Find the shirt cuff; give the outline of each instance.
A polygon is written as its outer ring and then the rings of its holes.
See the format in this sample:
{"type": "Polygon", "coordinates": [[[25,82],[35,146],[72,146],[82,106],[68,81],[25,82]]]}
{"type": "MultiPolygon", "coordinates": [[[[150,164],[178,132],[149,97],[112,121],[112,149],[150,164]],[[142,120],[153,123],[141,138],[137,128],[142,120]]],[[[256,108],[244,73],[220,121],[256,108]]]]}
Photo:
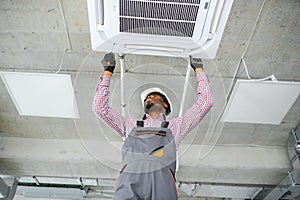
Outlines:
{"type": "Polygon", "coordinates": [[[208,81],[209,83],[208,74],[204,72],[199,72],[197,73],[196,74],[197,79],[198,83],[200,81],[208,81]]]}
{"type": "Polygon", "coordinates": [[[105,75],[101,77],[100,76],[100,81],[99,86],[109,86],[110,84],[111,76],[107,76],[105,75]]]}

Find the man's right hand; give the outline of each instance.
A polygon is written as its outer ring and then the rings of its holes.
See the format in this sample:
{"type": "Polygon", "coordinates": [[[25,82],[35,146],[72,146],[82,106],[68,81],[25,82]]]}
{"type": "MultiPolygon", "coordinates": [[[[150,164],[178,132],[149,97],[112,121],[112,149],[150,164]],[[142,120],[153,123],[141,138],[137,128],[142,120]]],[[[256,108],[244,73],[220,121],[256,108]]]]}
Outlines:
{"type": "Polygon", "coordinates": [[[102,60],[101,62],[104,68],[104,71],[107,71],[113,73],[113,72],[115,68],[116,63],[115,58],[113,53],[111,52],[112,53],[105,54],[105,55],[102,60]]]}

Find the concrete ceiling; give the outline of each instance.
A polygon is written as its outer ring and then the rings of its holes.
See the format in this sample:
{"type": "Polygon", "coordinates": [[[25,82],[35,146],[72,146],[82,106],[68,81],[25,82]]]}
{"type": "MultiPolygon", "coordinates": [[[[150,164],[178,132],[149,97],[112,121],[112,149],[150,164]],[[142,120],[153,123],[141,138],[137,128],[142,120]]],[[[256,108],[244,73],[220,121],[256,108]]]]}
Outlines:
{"type": "MultiPolygon", "coordinates": [[[[90,45],[90,36],[86,0],[62,0],[60,5],[60,0],[2,0],[0,4],[0,71],[33,72],[71,74],[81,119],[70,119],[20,116],[3,82],[0,80],[0,174],[19,176],[61,177],[114,179],[120,168],[120,150],[122,143],[121,138],[109,129],[93,114],[91,106],[98,79],[103,70],[99,62],[105,52],[92,52],[90,45]]],[[[179,170],[176,175],[179,182],[189,182],[250,186],[274,186],[284,177],[291,168],[286,146],[292,130],[300,123],[300,99],[298,98],[280,125],[225,123],[218,121],[218,116],[223,107],[237,68],[243,54],[251,78],[258,79],[274,74],[278,80],[300,82],[300,0],[251,0],[235,0],[233,5],[217,55],[214,60],[204,60],[206,70],[209,75],[215,98],[215,106],[197,128],[184,140],[179,152],[179,170]]],[[[125,62],[127,71],[125,75],[126,115],[141,118],[142,108],[139,99],[139,91],[150,82],[161,84],[170,90],[175,108],[170,118],[178,116],[185,77],[187,61],[182,58],[126,55],[125,62]]],[[[113,107],[120,110],[120,71],[119,62],[110,87],[112,93],[111,102],[113,107]]],[[[184,107],[188,108],[195,100],[195,76],[191,75],[187,101],[184,107]]],[[[247,79],[244,67],[240,66],[235,78],[247,79]]]]}

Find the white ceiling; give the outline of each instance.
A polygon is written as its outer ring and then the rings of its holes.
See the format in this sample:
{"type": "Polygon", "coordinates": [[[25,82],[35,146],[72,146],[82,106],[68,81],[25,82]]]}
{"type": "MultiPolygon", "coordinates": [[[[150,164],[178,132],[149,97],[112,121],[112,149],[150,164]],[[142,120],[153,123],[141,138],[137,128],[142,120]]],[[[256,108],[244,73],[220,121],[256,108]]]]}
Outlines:
{"type": "MultiPolygon", "coordinates": [[[[73,83],[80,119],[72,119],[20,116],[3,82],[0,82],[0,174],[19,176],[33,176],[114,179],[120,168],[120,149],[123,141],[94,116],[91,106],[98,79],[103,70],[99,63],[105,52],[91,52],[86,0],[61,0],[63,14],[58,0],[2,0],[0,6],[0,71],[7,71],[49,73],[70,74],[73,83]]],[[[218,120],[235,77],[241,79],[248,79],[246,71],[239,63],[243,54],[251,79],[259,79],[274,74],[279,81],[300,82],[300,22],[300,2],[296,0],[251,0],[235,0],[233,5],[217,55],[214,60],[204,60],[206,70],[209,75],[215,98],[215,105],[200,125],[184,140],[179,152],[180,167],[176,177],[179,182],[192,182],[212,184],[271,187],[279,182],[291,168],[286,148],[292,129],[296,128],[300,121],[300,101],[299,97],[279,125],[218,122],[218,120]]],[[[174,109],[170,118],[178,115],[185,77],[187,60],[180,58],[126,55],[125,62],[127,70],[125,76],[126,115],[138,118],[142,116],[142,109],[138,93],[149,86],[149,82],[161,85],[170,91],[174,109]]],[[[120,110],[120,71],[119,62],[110,86],[112,106],[120,110]]],[[[191,74],[185,109],[195,101],[195,76],[191,74]]]]}

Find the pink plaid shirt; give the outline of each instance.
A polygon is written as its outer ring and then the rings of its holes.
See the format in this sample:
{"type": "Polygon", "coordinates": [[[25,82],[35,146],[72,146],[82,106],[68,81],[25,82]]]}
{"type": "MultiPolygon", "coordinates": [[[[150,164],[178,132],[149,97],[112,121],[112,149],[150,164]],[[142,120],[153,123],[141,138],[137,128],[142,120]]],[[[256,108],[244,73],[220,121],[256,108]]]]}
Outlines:
{"type": "MultiPolygon", "coordinates": [[[[198,98],[196,102],[189,108],[183,116],[169,120],[169,128],[174,136],[177,148],[182,139],[201,121],[211,108],[213,104],[213,99],[209,82],[207,75],[203,72],[200,72],[196,74],[197,76],[198,86],[197,90],[198,98]]],[[[115,131],[124,137],[127,137],[131,130],[137,126],[137,119],[123,116],[117,111],[109,106],[109,98],[110,94],[109,90],[110,80],[111,76],[104,76],[100,78],[100,79],[94,99],[93,104],[93,109],[96,115],[101,119],[110,127],[115,131]]],[[[165,116],[163,115],[155,119],[151,118],[147,113],[146,115],[146,119],[144,119],[144,127],[160,127],[162,122],[165,121],[165,116]]]]}

